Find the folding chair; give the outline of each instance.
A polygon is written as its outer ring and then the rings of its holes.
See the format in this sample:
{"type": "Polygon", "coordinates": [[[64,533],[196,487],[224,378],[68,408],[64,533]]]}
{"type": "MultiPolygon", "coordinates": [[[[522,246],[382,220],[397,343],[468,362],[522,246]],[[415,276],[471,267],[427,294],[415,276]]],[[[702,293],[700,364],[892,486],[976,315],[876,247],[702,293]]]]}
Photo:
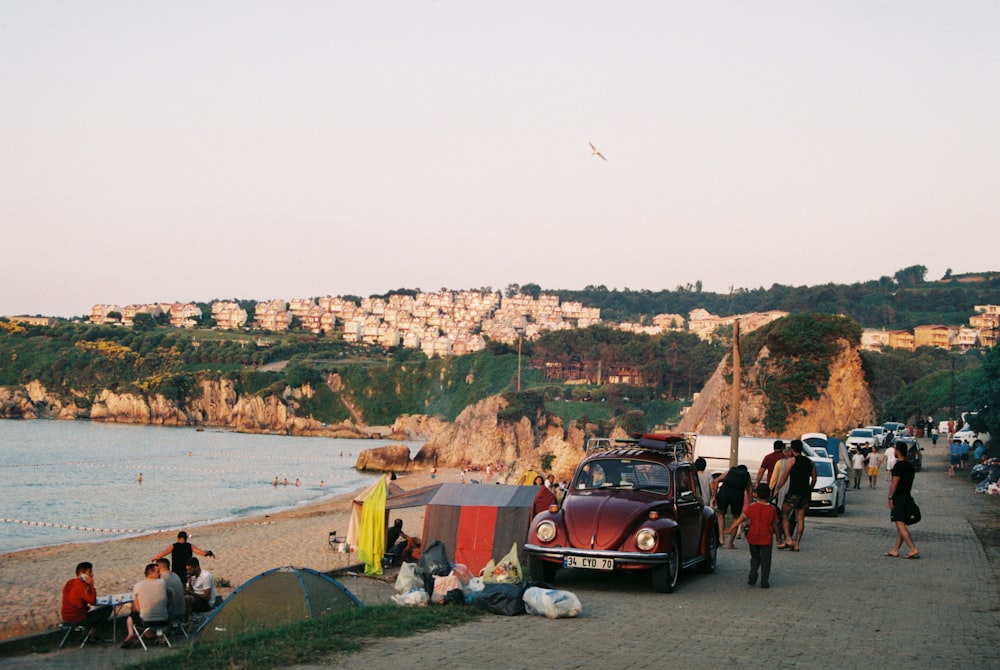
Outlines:
{"type": "Polygon", "coordinates": [[[182,614],[171,618],[170,624],[171,628],[171,632],[178,631],[183,635],[185,639],[190,639],[189,633],[187,632],[184,620],[184,615],[182,614]]]}
{"type": "Polygon", "coordinates": [[[149,651],[145,639],[145,634],[152,629],[155,633],[155,640],[164,642],[168,648],[172,646],[166,633],[170,625],[170,621],[150,622],[142,621],[140,617],[140,624],[134,626],[138,640],[145,651],[149,651]]]}
{"type": "Polygon", "coordinates": [[[76,631],[80,632],[83,636],[80,644],[80,648],[84,647],[90,635],[90,629],[82,624],[74,623],[62,622],[61,627],[66,631],[58,647],[58,648],[62,648],[72,633],[76,631]]]}

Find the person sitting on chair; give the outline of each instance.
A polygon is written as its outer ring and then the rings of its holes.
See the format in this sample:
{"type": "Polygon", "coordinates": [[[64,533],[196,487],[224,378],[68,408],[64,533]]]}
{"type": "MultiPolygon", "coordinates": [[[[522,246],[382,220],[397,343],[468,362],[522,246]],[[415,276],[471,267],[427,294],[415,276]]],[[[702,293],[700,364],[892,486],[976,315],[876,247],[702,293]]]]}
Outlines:
{"type": "Polygon", "coordinates": [[[178,622],[182,621],[186,613],[186,604],[184,590],[184,585],[177,575],[177,574],[171,571],[169,559],[165,558],[161,558],[157,562],[160,579],[164,581],[168,593],[170,618],[172,622],[178,622]]]}
{"type": "Polygon", "coordinates": [[[187,604],[186,619],[189,619],[192,612],[208,612],[213,609],[215,600],[214,578],[211,573],[201,568],[199,559],[192,557],[187,560],[186,567],[188,578],[185,590],[185,600],[187,604]]]}
{"type": "Polygon", "coordinates": [[[64,586],[62,594],[61,617],[63,622],[67,624],[74,624],[86,628],[88,636],[95,635],[97,626],[105,622],[112,615],[113,606],[109,605],[96,606],[97,595],[93,582],[93,565],[89,562],[81,562],[76,567],[76,577],[68,580],[64,586]]]}
{"type": "Polygon", "coordinates": [[[391,556],[393,565],[397,565],[410,558],[415,547],[419,547],[419,541],[403,532],[403,521],[400,519],[396,519],[393,525],[387,532],[387,538],[386,545],[389,549],[386,555],[391,556]]]}
{"type": "Polygon", "coordinates": [[[134,586],[133,593],[132,613],[126,620],[127,635],[121,648],[132,648],[138,640],[137,626],[169,625],[169,599],[166,580],[160,580],[159,567],[156,563],[150,563],[145,567],[144,580],[139,582],[134,586]]]}

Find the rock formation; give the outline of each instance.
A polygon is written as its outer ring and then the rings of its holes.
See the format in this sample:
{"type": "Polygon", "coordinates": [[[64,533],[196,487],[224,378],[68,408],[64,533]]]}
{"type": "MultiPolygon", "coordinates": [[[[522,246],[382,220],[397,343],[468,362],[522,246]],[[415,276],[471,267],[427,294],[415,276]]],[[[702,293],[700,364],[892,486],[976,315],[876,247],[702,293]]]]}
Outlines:
{"type": "Polygon", "coordinates": [[[360,453],[355,468],[360,471],[395,472],[399,473],[411,470],[418,469],[410,457],[410,448],[405,445],[386,445],[386,446],[365,450],[360,453]]]}
{"type": "MultiPolygon", "coordinates": [[[[793,438],[807,432],[822,432],[829,435],[842,434],[859,425],[870,425],[876,418],[874,399],[865,379],[859,352],[844,342],[839,353],[829,364],[829,379],[818,399],[804,401],[797,412],[791,415],[781,435],[770,435],[764,425],[766,405],[763,393],[748,380],[760,379],[768,373],[769,358],[765,347],[752,367],[742,371],[743,386],[740,405],[740,433],[744,436],[793,438]]],[[[678,426],[679,431],[718,435],[729,433],[732,386],[725,378],[733,372],[724,358],[678,426]]]]}

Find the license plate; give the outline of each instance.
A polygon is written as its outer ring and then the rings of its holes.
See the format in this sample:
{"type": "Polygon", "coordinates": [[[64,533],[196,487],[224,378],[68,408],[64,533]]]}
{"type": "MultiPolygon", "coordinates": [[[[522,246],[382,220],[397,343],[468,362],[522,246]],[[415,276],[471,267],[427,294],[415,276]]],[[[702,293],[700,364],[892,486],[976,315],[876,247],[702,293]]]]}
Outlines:
{"type": "Polygon", "coordinates": [[[614,560],[610,558],[594,558],[588,557],[566,556],[563,562],[564,567],[589,569],[610,571],[614,569],[614,560]]]}

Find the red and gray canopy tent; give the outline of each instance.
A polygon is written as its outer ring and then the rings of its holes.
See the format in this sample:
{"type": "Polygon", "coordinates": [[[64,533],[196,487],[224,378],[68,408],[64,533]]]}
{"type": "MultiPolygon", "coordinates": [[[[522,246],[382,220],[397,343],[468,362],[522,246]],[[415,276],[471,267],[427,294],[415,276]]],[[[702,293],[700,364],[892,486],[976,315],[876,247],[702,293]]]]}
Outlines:
{"type": "Polygon", "coordinates": [[[521,554],[531,519],[531,507],[538,490],[537,486],[526,486],[442,483],[387,497],[386,510],[426,506],[421,542],[425,547],[438,540],[442,542],[453,561],[467,566],[476,575],[491,559],[500,560],[516,541],[521,554]]]}

